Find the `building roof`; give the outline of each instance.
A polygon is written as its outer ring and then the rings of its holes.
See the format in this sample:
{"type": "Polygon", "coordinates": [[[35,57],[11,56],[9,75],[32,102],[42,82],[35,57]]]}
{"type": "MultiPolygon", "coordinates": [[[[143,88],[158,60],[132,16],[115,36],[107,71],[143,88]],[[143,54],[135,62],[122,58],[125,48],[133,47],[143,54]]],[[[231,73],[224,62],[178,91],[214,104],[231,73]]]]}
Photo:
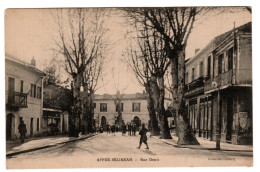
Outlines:
{"type": "Polygon", "coordinates": [[[45,73],[34,66],[22,60],[7,53],[5,55],[5,60],[11,61],[20,65],[24,66],[24,67],[33,71],[40,74],[45,75],[45,73]]]}
{"type": "MultiPolygon", "coordinates": [[[[146,94],[141,93],[137,93],[135,94],[120,94],[120,98],[122,95],[122,100],[137,99],[146,99],[146,94]]],[[[99,94],[95,94],[94,96],[94,100],[114,100],[116,97],[116,95],[105,94],[101,95],[99,94]]]]}
{"type": "MultiPolygon", "coordinates": [[[[218,36],[217,36],[210,41],[206,46],[197,53],[190,59],[186,62],[187,65],[191,63],[203,55],[209,55],[206,53],[211,52],[216,48],[214,47],[216,47],[223,41],[227,38],[234,34],[234,29],[232,29],[218,36]]],[[[250,33],[252,32],[252,22],[249,22],[247,23],[236,28],[235,27],[235,32],[250,33]]]]}

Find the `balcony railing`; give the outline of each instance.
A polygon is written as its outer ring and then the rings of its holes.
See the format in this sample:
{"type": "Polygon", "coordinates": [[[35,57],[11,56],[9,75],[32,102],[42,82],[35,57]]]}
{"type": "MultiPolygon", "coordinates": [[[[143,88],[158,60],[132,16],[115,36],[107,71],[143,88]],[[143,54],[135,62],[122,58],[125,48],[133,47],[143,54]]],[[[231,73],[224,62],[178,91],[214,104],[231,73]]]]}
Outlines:
{"type": "Polygon", "coordinates": [[[185,94],[185,96],[192,96],[198,94],[200,94],[204,92],[204,81],[208,78],[204,76],[202,76],[192,82],[186,85],[185,86],[185,90],[184,88],[185,94]]]}
{"type": "Polygon", "coordinates": [[[8,94],[8,98],[7,105],[8,109],[17,110],[21,108],[27,108],[27,95],[26,93],[16,92],[10,92],[9,90],[8,94]]]}
{"type": "Polygon", "coordinates": [[[250,69],[241,69],[239,70],[230,70],[217,76],[206,81],[205,82],[205,86],[204,88],[205,92],[210,91],[216,89],[216,85],[215,88],[212,83],[215,81],[216,82],[218,86],[223,87],[231,86],[232,85],[236,86],[243,85],[251,85],[252,83],[252,70],[250,69]]]}
{"type": "Polygon", "coordinates": [[[199,87],[203,87],[204,85],[204,80],[207,78],[203,76],[200,77],[190,83],[186,85],[186,91],[190,91],[194,89],[199,87]]]}

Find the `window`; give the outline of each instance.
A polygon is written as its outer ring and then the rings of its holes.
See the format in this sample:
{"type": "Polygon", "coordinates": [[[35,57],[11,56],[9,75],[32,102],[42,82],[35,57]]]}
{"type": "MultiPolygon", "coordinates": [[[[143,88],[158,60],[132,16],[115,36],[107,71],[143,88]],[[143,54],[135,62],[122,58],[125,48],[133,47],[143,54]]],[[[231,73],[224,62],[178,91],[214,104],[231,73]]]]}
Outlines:
{"type": "Polygon", "coordinates": [[[207,75],[210,79],[211,66],[211,56],[209,56],[208,59],[208,66],[207,71],[207,75]]]}
{"type": "Polygon", "coordinates": [[[37,86],[37,95],[36,95],[38,99],[41,99],[41,87],[37,86]]]}
{"type": "Polygon", "coordinates": [[[188,84],[188,72],[186,72],[185,75],[185,84],[188,84]]]}
{"type": "Polygon", "coordinates": [[[192,68],[192,78],[191,78],[193,82],[195,79],[195,68],[192,68]]]}
{"type": "MultiPolygon", "coordinates": [[[[119,107],[119,103],[117,103],[116,108],[116,112],[118,112],[119,107]]],[[[123,112],[123,105],[125,104],[121,103],[121,112],[123,112]]]]}
{"type": "Polygon", "coordinates": [[[96,108],[96,103],[94,103],[94,108],[96,108]]]}
{"type": "Polygon", "coordinates": [[[36,85],[32,84],[31,85],[30,96],[32,97],[36,97],[36,85]]]}
{"type": "Polygon", "coordinates": [[[39,118],[37,118],[37,131],[39,131],[39,118]]]}
{"type": "Polygon", "coordinates": [[[107,112],[107,103],[100,103],[100,112],[107,112]]]}
{"type": "Polygon", "coordinates": [[[132,112],[140,112],[141,103],[132,103],[132,112]]]}
{"type": "Polygon", "coordinates": [[[233,47],[229,49],[228,52],[228,70],[233,69],[233,47]]]}
{"type": "Polygon", "coordinates": [[[222,72],[222,64],[223,58],[223,54],[222,54],[218,56],[218,74],[221,74],[222,72]]]}
{"type": "Polygon", "coordinates": [[[24,82],[25,81],[21,80],[20,91],[22,94],[23,92],[23,88],[24,82]]]}
{"type": "Polygon", "coordinates": [[[200,64],[200,70],[199,73],[200,71],[199,76],[203,76],[203,61],[201,61],[200,64]]]}

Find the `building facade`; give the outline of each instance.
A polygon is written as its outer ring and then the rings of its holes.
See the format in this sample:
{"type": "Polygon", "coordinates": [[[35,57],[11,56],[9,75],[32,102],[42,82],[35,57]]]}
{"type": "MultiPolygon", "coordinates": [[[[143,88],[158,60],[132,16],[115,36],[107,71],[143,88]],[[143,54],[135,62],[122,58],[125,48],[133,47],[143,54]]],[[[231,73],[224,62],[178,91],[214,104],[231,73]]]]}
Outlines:
{"type": "Polygon", "coordinates": [[[44,99],[43,104],[43,123],[42,128],[46,133],[51,135],[54,134],[68,133],[69,131],[69,115],[71,111],[71,107],[73,100],[71,91],[61,86],[59,86],[54,83],[49,82],[45,80],[44,85],[44,90],[43,95],[44,99]]]}
{"type": "MultiPolygon", "coordinates": [[[[120,101],[121,103],[121,109],[123,122],[126,124],[131,122],[135,122],[138,128],[143,123],[147,124],[148,126],[149,122],[149,113],[147,107],[147,99],[145,94],[143,93],[138,93],[134,94],[123,94],[120,101]]],[[[111,95],[106,94],[102,95],[95,95],[94,98],[94,112],[95,126],[98,127],[102,126],[102,127],[106,129],[106,124],[112,125],[116,125],[116,121],[118,114],[118,110],[115,101],[115,95],[111,95]]],[[[166,97],[165,100],[165,108],[166,108],[170,105],[171,101],[170,99],[166,97]]]]}
{"type": "Polygon", "coordinates": [[[213,141],[215,141],[218,127],[220,128],[221,141],[236,144],[252,144],[252,45],[251,22],[216,37],[204,48],[194,55],[195,56],[186,62],[186,67],[185,80],[186,84],[185,89],[185,95],[189,111],[189,115],[190,123],[197,137],[203,137],[213,141]]]}
{"type": "Polygon", "coordinates": [[[20,136],[18,129],[21,120],[23,120],[26,125],[27,129],[26,137],[32,137],[43,134],[42,133],[41,125],[42,121],[43,95],[43,81],[44,73],[35,67],[35,61],[36,60],[32,59],[31,64],[26,63],[10,55],[5,54],[5,90],[6,112],[6,139],[11,140],[18,139],[20,136]]]}

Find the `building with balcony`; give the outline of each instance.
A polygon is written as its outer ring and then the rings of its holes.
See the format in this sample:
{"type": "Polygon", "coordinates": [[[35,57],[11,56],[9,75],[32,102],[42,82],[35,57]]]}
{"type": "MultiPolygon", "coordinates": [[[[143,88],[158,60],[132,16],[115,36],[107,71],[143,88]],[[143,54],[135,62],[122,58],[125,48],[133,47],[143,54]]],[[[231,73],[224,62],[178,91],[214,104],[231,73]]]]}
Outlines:
{"type": "MultiPolygon", "coordinates": [[[[99,95],[95,95],[94,98],[94,112],[95,126],[98,127],[102,126],[105,130],[107,124],[112,125],[117,125],[118,108],[120,107],[121,109],[123,122],[126,124],[131,122],[135,122],[138,128],[142,123],[149,124],[149,113],[147,107],[147,101],[146,94],[144,93],[137,93],[135,94],[131,94],[111,95],[107,94],[99,95]],[[116,100],[116,95],[120,97],[121,106],[118,106],[115,100],[116,100]]],[[[165,108],[166,108],[170,105],[171,101],[170,97],[165,97],[165,108]]]]}
{"type": "Polygon", "coordinates": [[[39,135],[41,135],[42,131],[41,126],[42,119],[43,97],[43,81],[44,73],[35,67],[36,62],[33,58],[30,64],[24,62],[19,59],[7,54],[5,56],[5,90],[6,112],[6,139],[9,140],[18,139],[20,136],[18,129],[21,120],[23,120],[27,128],[27,132],[26,137],[33,137],[39,135]]]}
{"type": "Polygon", "coordinates": [[[252,144],[252,45],[251,22],[250,22],[216,37],[204,48],[195,54],[194,57],[186,62],[185,95],[189,111],[189,115],[190,123],[197,137],[203,137],[214,141],[216,140],[217,124],[220,124],[221,140],[223,142],[228,142],[234,144],[252,144]],[[218,92],[220,96],[218,100],[218,92]]]}

